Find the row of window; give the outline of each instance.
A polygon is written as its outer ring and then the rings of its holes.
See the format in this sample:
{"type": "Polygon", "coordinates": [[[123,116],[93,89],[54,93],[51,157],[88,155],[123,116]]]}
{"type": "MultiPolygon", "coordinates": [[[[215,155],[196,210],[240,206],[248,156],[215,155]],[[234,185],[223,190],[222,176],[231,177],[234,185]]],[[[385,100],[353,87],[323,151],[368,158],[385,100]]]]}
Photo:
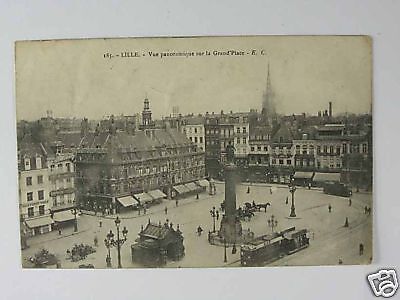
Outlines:
{"type": "MultiPolygon", "coordinates": [[[[41,169],[42,167],[42,158],[40,157],[36,157],[36,161],[35,159],[36,165],[36,169],[41,169]]],[[[25,170],[30,170],[31,168],[31,163],[30,158],[25,158],[25,170]]]]}
{"type": "MultiPolygon", "coordinates": [[[[248,121],[248,117],[246,116],[242,116],[244,117],[227,117],[223,118],[223,117],[215,119],[216,123],[218,124],[220,121],[224,123],[247,123],[248,121]]],[[[210,124],[212,119],[207,118],[206,120],[206,124],[210,124]]]]}
{"type": "MultiPolygon", "coordinates": [[[[283,165],[285,164],[285,160],[283,159],[279,159],[278,161],[279,165],[283,165]]],[[[292,161],[289,159],[286,160],[286,165],[291,165],[292,161]]],[[[277,160],[276,159],[272,159],[272,162],[270,162],[274,165],[278,164],[277,163],[277,160]]]]}
{"type": "MultiPolygon", "coordinates": [[[[28,217],[33,217],[35,216],[34,211],[34,207],[28,207],[28,217]]],[[[45,205],[40,205],[39,208],[39,215],[44,215],[45,213],[45,205]]]]}
{"type": "MultiPolygon", "coordinates": [[[[111,175],[111,178],[126,178],[130,176],[138,175],[142,176],[143,175],[156,174],[161,172],[165,172],[172,171],[176,169],[185,168],[189,168],[203,165],[202,160],[193,158],[191,159],[174,161],[170,161],[167,165],[161,165],[142,167],[137,167],[133,165],[115,170],[111,175]]],[[[78,172],[77,175],[79,177],[86,177],[80,172],[78,172]]],[[[105,178],[106,173],[102,171],[101,176],[105,178]]]]}
{"type": "MultiPolygon", "coordinates": [[[[33,177],[29,176],[30,177],[26,177],[26,186],[32,186],[33,182],[33,177]]],[[[43,184],[43,175],[38,175],[37,178],[37,184],[43,184]]],[[[70,183],[71,182],[71,178],[69,177],[65,179],[66,183],[70,183]]],[[[51,178],[49,175],[49,181],[51,181],[54,185],[55,181],[56,180],[51,180],[51,178]]],[[[62,183],[63,181],[63,179],[57,179],[60,180],[62,183]]]]}
{"type": "Polygon", "coordinates": [[[56,196],[52,197],[53,207],[65,205],[65,196],[66,196],[68,205],[73,203],[73,194],[68,194],[66,195],[62,194],[60,195],[58,200],[56,196]]]}
{"type": "MultiPolygon", "coordinates": [[[[26,186],[32,186],[32,177],[26,177],[26,186]]],[[[43,184],[43,175],[38,175],[37,178],[37,184],[43,184]]]]}
{"type": "MultiPolygon", "coordinates": [[[[348,148],[346,143],[342,145],[344,146],[335,146],[337,147],[325,145],[321,146],[317,146],[317,154],[325,153],[336,154],[340,155],[342,150],[343,152],[341,153],[347,153],[348,148]]],[[[303,144],[303,150],[301,151],[299,145],[296,145],[296,154],[301,154],[299,153],[313,155],[314,153],[314,146],[310,145],[307,151],[307,146],[303,144]]],[[[356,145],[350,145],[349,149],[351,154],[352,153],[360,153],[360,148],[358,144],[356,145]]],[[[261,147],[263,146],[257,146],[257,151],[262,151],[262,148],[264,151],[268,151],[268,147],[267,146],[261,147]]],[[[274,152],[277,153],[283,153],[285,149],[285,146],[284,149],[283,149],[276,147],[274,152]]],[[[367,144],[363,144],[362,147],[362,153],[367,153],[367,144]]],[[[251,151],[254,152],[256,148],[255,146],[251,146],[251,151]]]]}
{"type": "MultiPolygon", "coordinates": [[[[247,128],[246,127],[242,127],[242,133],[246,133],[247,132],[247,128]]],[[[237,127],[237,133],[241,133],[240,127],[237,127]]]]}
{"type": "Polygon", "coordinates": [[[197,142],[202,143],[203,143],[203,137],[199,137],[199,140],[198,137],[193,137],[195,138],[189,137],[190,141],[195,143],[199,143],[197,142]]]}
{"type": "MultiPolygon", "coordinates": [[[[70,163],[66,163],[65,165],[66,169],[67,172],[71,172],[71,165],[70,163]]],[[[61,163],[57,164],[57,169],[63,169],[63,165],[64,164],[61,163]]],[[[56,164],[53,164],[50,166],[50,170],[53,171],[54,171],[56,166],[54,165],[56,164]]]]}
{"type": "MultiPolygon", "coordinates": [[[[40,190],[37,192],[38,196],[38,200],[41,201],[39,200],[44,200],[44,190],[40,190]]],[[[33,192],[27,192],[27,201],[33,201],[33,192]]]]}
{"type": "MultiPolygon", "coordinates": [[[[221,131],[221,135],[225,137],[228,136],[228,137],[233,136],[233,131],[228,129],[229,130],[222,129],[221,131]]],[[[236,131],[239,135],[241,133],[245,134],[247,133],[247,129],[246,127],[242,127],[242,131],[240,127],[237,127],[236,131]]],[[[219,130],[215,129],[209,129],[211,130],[206,130],[206,133],[207,135],[212,134],[219,134],[219,130]]]]}
{"type": "Polygon", "coordinates": [[[191,128],[193,127],[187,127],[187,130],[185,130],[189,133],[192,133],[192,130],[195,134],[198,133],[202,133],[203,131],[202,127],[196,128],[198,127],[191,128]]]}
{"type": "MultiPolygon", "coordinates": [[[[247,144],[247,138],[242,138],[242,142],[243,144],[247,144]]],[[[237,144],[240,144],[241,140],[240,138],[237,138],[237,142],[236,140],[237,144]]]]}

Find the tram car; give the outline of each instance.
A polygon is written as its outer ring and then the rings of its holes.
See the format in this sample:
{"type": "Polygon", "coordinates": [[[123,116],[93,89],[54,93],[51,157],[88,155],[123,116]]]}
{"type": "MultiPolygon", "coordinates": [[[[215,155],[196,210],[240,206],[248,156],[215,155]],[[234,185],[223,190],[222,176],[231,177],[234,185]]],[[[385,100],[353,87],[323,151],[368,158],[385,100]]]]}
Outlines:
{"type": "Polygon", "coordinates": [[[352,192],[350,188],[342,183],[332,182],[334,183],[325,183],[324,187],[323,188],[323,192],[327,194],[339,196],[344,197],[350,197],[352,194],[352,192]]]}
{"type": "Polygon", "coordinates": [[[293,227],[283,231],[257,237],[252,241],[241,246],[241,266],[261,266],[286,256],[292,254],[309,246],[309,240],[306,229],[297,230],[293,227]]]}

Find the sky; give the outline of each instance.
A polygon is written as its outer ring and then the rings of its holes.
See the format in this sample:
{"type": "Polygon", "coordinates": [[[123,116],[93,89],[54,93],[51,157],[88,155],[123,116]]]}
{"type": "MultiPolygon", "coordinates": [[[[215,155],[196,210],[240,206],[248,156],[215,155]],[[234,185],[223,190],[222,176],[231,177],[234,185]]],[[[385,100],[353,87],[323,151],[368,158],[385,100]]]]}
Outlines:
{"type": "Polygon", "coordinates": [[[154,118],[171,115],[173,106],[178,106],[181,114],[229,111],[248,111],[252,108],[260,110],[266,88],[268,63],[270,67],[270,76],[277,112],[283,114],[301,113],[314,114],[328,108],[328,102],[332,101],[334,114],[345,113],[367,113],[371,110],[372,84],[371,39],[359,36],[253,36],[247,37],[156,38],[63,40],[49,41],[24,41],[16,43],[16,95],[17,119],[32,120],[45,116],[47,110],[53,110],[53,117],[70,117],[98,119],[106,115],[132,115],[142,111],[144,98],[148,97],[154,118]],[[159,57],[161,53],[178,53],[194,53],[194,56],[177,56],[159,57]],[[137,52],[138,57],[122,58],[121,52],[137,52]],[[222,55],[231,49],[245,55],[222,55]],[[149,52],[159,53],[159,56],[152,57],[149,52]],[[107,53],[114,54],[113,58],[107,57],[107,53]]]}

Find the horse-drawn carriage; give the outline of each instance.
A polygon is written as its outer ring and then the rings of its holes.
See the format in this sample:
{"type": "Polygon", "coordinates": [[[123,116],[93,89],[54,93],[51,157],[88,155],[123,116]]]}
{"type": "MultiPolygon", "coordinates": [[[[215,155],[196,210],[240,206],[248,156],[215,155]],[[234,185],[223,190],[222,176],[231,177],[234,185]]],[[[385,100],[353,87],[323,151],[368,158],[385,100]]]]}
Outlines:
{"type": "MultiPolygon", "coordinates": [[[[245,202],[243,206],[238,208],[237,211],[237,215],[239,219],[244,220],[249,220],[253,217],[255,216],[255,212],[260,212],[262,208],[266,212],[267,207],[271,205],[269,202],[256,204],[254,200],[252,203],[246,202],[245,202]]],[[[225,211],[225,204],[223,201],[220,205],[222,213],[223,212],[225,211]]]]}
{"type": "Polygon", "coordinates": [[[244,220],[248,219],[249,221],[255,214],[253,213],[257,212],[260,212],[262,208],[266,212],[267,207],[270,206],[270,203],[264,203],[256,204],[253,200],[253,203],[245,202],[243,206],[238,209],[237,212],[239,218],[244,220]]]}

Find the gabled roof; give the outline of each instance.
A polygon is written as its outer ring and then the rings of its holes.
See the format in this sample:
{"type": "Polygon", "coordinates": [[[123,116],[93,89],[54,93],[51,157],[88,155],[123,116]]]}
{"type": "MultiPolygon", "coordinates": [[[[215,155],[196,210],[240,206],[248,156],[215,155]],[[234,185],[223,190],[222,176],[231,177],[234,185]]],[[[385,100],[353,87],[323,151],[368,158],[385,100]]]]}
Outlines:
{"type": "Polygon", "coordinates": [[[174,230],[169,227],[161,225],[162,226],[154,224],[150,223],[149,223],[143,231],[138,234],[141,236],[148,237],[154,239],[160,240],[165,239],[167,235],[171,232],[174,232],[174,230]]]}
{"type": "Polygon", "coordinates": [[[62,142],[65,146],[66,147],[71,147],[72,145],[76,147],[78,147],[79,146],[82,139],[81,132],[79,131],[72,131],[70,132],[59,132],[57,135],[57,139],[62,142]]]}
{"type": "Polygon", "coordinates": [[[285,123],[281,123],[278,130],[276,131],[271,140],[275,143],[291,143],[293,139],[294,136],[292,132],[289,128],[285,123]]]}
{"type": "Polygon", "coordinates": [[[152,129],[144,131],[136,131],[133,135],[123,131],[117,131],[114,135],[107,132],[103,132],[98,134],[90,133],[82,139],[81,146],[85,146],[87,148],[94,148],[98,147],[103,148],[111,147],[115,149],[122,149],[120,150],[129,149],[130,152],[134,149],[137,151],[145,151],[157,148],[158,147],[170,146],[175,147],[181,145],[188,145],[191,143],[184,134],[176,130],[172,129],[164,130],[166,129],[152,129]]]}

